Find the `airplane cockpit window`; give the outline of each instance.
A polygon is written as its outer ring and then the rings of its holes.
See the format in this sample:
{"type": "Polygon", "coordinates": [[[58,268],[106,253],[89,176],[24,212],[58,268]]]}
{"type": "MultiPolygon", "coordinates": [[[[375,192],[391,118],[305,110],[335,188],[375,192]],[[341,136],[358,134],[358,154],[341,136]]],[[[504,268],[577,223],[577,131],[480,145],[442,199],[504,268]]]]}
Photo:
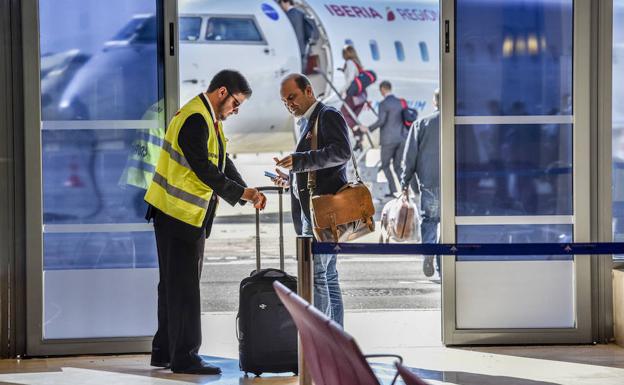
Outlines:
{"type": "Polygon", "coordinates": [[[373,60],[377,61],[380,60],[380,55],[378,45],[375,39],[370,41],[371,57],[372,55],[373,60]]]}
{"type": "Polygon", "coordinates": [[[211,17],[208,21],[206,36],[206,41],[249,42],[264,42],[264,39],[253,18],[227,18],[211,17]]]}
{"type": "Polygon", "coordinates": [[[394,43],[397,57],[398,61],[402,62],[403,61],[405,60],[405,55],[403,46],[402,42],[398,41],[394,41],[396,42],[394,43]]]}
{"type": "Polygon", "coordinates": [[[428,62],[429,60],[429,54],[427,44],[424,42],[420,42],[419,45],[421,56],[422,61],[424,62],[428,62]]]}
{"type": "Polygon", "coordinates": [[[355,46],[354,45],[353,40],[351,39],[345,39],[345,45],[355,46]]]}
{"type": "Polygon", "coordinates": [[[179,39],[182,41],[196,41],[199,39],[202,20],[202,17],[179,17],[179,39]]]}

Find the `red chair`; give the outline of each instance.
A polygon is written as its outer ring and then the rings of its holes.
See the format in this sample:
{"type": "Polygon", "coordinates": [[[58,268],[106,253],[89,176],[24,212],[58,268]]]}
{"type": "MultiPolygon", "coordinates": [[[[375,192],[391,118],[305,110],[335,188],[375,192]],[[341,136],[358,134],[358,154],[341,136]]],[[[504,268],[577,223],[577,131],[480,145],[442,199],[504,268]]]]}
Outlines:
{"type": "Polygon", "coordinates": [[[408,369],[408,368],[397,362],[395,363],[397,370],[405,384],[406,385],[429,385],[421,379],[415,374],[408,369]]]}
{"type": "MultiPolygon", "coordinates": [[[[381,385],[379,381],[365,358],[393,357],[402,362],[402,357],[395,355],[363,355],[354,339],[337,324],[283,285],[276,281],[273,285],[280,299],[293,318],[299,332],[301,344],[307,367],[315,385],[381,385]]],[[[395,384],[399,374],[397,371],[391,384],[395,384]]]]}

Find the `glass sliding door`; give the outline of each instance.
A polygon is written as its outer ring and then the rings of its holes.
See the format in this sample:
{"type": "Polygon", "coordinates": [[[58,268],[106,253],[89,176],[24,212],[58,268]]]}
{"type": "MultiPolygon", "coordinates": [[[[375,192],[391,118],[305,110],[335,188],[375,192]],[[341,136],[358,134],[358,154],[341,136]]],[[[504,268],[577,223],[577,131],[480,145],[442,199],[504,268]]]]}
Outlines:
{"type": "Polygon", "coordinates": [[[165,88],[165,61],[170,59],[165,40],[166,19],[175,20],[175,9],[166,9],[163,0],[88,2],[73,0],[39,0],[34,9],[25,9],[25,17],[38,16],[39,26],[29,44],[37,46],[34,61],[39,63],[33,83],[39,88],[38,99],[26,105],[40,105],[27,129],[27,150],[38,162],[29,161],[28,172],[30,196],[28,221],[29,235],[29,323],[28,354],[63,354],[147,350],[156,326],[156,287],[158,280],[158,263],[153,229],[144,219],[146,209],[143,196],[153,174],[164,132],[167,108],[165,88]]]}
{"type": "MultiPolygon", "coordinates": [[[[448,23],[441,33],[450,43],[443,55],[442,150],[443,184],[443,242],[474,243],[562,243],[588,240],[589,200],[588,180],[589,126],[586,82],[589,78],[582,60],[587,56],[588,44],[582,39],[587,33],[578,21],[589,15],[589,7],[572,0],[458,0],[443,2],[444,19],[448,23]]],[[[522,256],[476,256],[444,257],[444,340],[445,344],[579,342],[590,342],[589,299],[589,262],[587,256],[526,255],[522,256]]]]}

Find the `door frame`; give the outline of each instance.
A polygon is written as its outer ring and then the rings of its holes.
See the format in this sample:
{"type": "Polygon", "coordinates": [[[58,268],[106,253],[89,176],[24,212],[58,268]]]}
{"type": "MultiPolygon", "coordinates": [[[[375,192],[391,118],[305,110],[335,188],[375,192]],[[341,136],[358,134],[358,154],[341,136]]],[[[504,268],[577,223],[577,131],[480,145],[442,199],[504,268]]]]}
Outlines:
{"type": "MultiPolygon", "coordinates": [[[[22,3],[22,19],[24,78],[24,104],[27,108],[24,114],[25,147],[26,205],[26,282],[26,355],[31,356],[79,354],[145,352],[151,351],[151,337],[133,337],[47,340],[43,338],[43,241],[42,176],[41,137],[40,68],[40,45],[39,0],[22,3]]],[[[161,0],[163,15],[163,55],[166,119],[170,119],[178,108],[178,74],[177,1],[161,0]]]]}
{"type": "MultiPolygon", "coordinates": [[[[442,282],[442,337],[444,345],[559,343],[592,343],[592,318],[591,257],[586,255],[574,256],[575,314],[576,326],[572,328],[490,329],[458,329],[456,319],[456,273],[455,256],[442,256],[443,273],[442,282]]],[[[590,180],[590,126],[590,104],[591,74],[590,70],[591,2],[583,0],[573,0],[573,108],[574,114],[573,137],[573,180],[574,242],[589,242],[591,238],[590,229],[590,186],[586,181],[590,180]]],[[[441,198],[441,243],[456,243],[455,192],[455,50],[455,0],[441,0],[441,28],[440,32],[441,52],[441,198]]]]}

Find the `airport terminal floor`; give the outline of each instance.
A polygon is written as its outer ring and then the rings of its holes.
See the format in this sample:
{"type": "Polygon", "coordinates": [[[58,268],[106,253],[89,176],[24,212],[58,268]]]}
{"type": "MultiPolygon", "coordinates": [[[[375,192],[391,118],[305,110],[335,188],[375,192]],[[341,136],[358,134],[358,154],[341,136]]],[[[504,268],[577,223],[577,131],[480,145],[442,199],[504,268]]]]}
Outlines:
{"type": "MultiPolygon", "coordinates": [[[[373,336],[361,330],[354,333],[364,353],[379,353],[390,352],[402,355],[405,365],[430,385],[620,385],[624,383],[624,348],[614,345],[483,347],[446,348],[429,336],[420,333],[416,336],[394,334],[381,326],[387,319],[378,319],[373,315],[373,322],[379,322],[381,333],[373,336]],[[422,342],[422,346],[410,346],[409,338],[422,342]]],[[[216,350],[203,352],[209,361],[222,367],[223,373],[219,376],[202,376],[174,374],[167,370],[149,367],[149,355],[87,356],[10,360],[0,360],[0,384],[65,385],[107,385],[111,384],[140,385],[222,384],[227,385],[259,384],[270,385],[299,385],[298,378],[288,374],[273,375],[265,374],[258,378],[246,377],[239,371],[237,355],[218,355],[216,350]]],[[[384,385],[389,384],[394,374],[392,361],[373,360],[373,369],[384,385]]]]}

